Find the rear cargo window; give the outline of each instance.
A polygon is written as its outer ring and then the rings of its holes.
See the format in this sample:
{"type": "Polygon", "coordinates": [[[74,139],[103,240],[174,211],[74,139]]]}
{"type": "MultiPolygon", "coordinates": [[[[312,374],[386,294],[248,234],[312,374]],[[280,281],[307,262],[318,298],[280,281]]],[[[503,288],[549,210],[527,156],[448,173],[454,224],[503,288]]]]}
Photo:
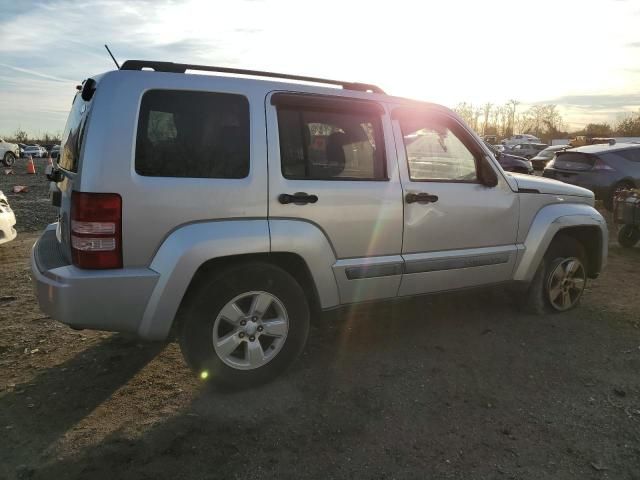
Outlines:
{"type": "Polygon", "coordinates": [[[65,128],[62,138],[58,163],[60,167],[68,171],[77,172],[80,152],[84,138],[84,133],[87,117],[86,113],[88,109],[89,102],[83,101],[79,92],[74,98],[72,106],[65,128]]]}
{"type": "Polygon", "coordinates": [[[163,90],[153,90],[145,93],[142,100],[137,133],[135,167],[137,173],[145,176],[207,178],[243,178],[248,175],[250,162],[249,121],[249,103],[245,96],[233,94],[163,90]]]}
{"type": "Polygon", "coordinates": [[[556,157],[555,164],[555,168],[559,169],[579,171],[585,170],[589,170],[593,167],[596,157],[577,152],[559,152],[556,157]]]}

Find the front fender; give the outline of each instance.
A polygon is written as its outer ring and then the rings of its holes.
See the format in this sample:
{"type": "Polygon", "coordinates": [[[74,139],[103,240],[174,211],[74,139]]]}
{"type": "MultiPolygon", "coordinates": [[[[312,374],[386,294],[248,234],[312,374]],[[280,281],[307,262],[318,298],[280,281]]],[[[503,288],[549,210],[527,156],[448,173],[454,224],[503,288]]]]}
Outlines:
{"type": "Polygon", "coordinates": [[[149,340],[161,340],[167,337],[182,299],[195,273],[202,264],[209,260],[220,257],[235,255],[258,253],[268,253],[270,248],[268,221],[264,220],[240,220],[218,221],[190,224],[179,228],[170,234],[162,244],[149,267],[159,274],[159,279],[153,291],[144,313],[142,321],[137,332],[141,338],[149,340]]]}
{"type": "Polygon", "coordinates": [[[598,211],[589,205],[575,203],[559,203],[545,206],[538,211],[530,227],[524,243],[524,252],[521,256],[515,270],[514,280],[528,282],[532,280],[541,261],[555,235],[560,231],[567,228],[582,226],[594,226],[599,228],[601,236],[602,261],[600,268],[605,267],[608,248],[608,231],[606,221],[598,211]]]}

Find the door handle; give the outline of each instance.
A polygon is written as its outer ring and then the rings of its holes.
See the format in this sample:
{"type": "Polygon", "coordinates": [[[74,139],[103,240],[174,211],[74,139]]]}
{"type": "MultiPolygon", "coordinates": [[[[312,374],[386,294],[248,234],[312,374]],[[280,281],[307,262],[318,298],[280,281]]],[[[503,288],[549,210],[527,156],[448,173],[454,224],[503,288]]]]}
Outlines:
{"type": "Polygon", "coordinates": [[[318,195],[308,194],[304,192],[298,192],[293,194],[287,194],[283,193],[278,196],[278,201],[282,204],[289,204],[293,203],[298,205],[302,205],[310,203],[316,203],[318,200],[318,195]]]}
{"type": "Polygon", "coordinates": [[[433,203],[437,202],[439,198],[437,195],[433,195],[428,193],[407,193],[405,197],[405,201],[409,204],[417,202],[420,203],[433,203]]]}

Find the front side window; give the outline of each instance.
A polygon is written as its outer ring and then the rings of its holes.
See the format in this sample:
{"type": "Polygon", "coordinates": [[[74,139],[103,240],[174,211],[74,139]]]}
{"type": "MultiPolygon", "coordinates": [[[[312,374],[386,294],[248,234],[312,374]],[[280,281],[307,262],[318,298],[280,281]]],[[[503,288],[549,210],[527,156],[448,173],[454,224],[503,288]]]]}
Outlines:
{"type": "Polygon", "coordinates": [[[135,164],[136,172],[142,176],[208,178],[243,178],[248,176],[250,161],[249,118],[249,106],[247,98],[241,95],[217,93],[167,90],[150,90],[142,98],[137,135],[135,164]]]}
{"type": "Polygon", "coordinates": [[[280,143],[282,175],[287,179],[345,180],[386,180],[384,145],[380,116],[369,112],[312,109],[301,106],[294,107],[287,106],[278,108],[278,123],[280,143]]]}
{"type": "Polygon", "coordinates": [[[408,164],[410,179],[420,181],[446,181],[477,182],[477,174],[475,158],[473,154],[450,127],[450,122],[438,116],[400,120],[408,164]]]}

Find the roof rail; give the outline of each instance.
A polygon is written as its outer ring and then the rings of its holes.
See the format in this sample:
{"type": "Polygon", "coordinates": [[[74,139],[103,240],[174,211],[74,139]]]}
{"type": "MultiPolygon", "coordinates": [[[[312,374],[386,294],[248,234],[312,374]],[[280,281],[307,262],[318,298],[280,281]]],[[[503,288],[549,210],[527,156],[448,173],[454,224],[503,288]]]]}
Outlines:
{"type": "Polygon", "coordinates": [[[385,92],[379,87],[375,85],[355,82],[349,82],[313,77],[284,74],[262,71],[210,66],[151,61],[139,60],[127,60],[121,66],[120,70],[141,70],[148,68],[158,72],[184,73],[188,70],[193,70],[233,74],[273,78],[277,78],[307,82],[327,84],[341,86],[347,90],[352,90],[384,94],[385,92]]]}

